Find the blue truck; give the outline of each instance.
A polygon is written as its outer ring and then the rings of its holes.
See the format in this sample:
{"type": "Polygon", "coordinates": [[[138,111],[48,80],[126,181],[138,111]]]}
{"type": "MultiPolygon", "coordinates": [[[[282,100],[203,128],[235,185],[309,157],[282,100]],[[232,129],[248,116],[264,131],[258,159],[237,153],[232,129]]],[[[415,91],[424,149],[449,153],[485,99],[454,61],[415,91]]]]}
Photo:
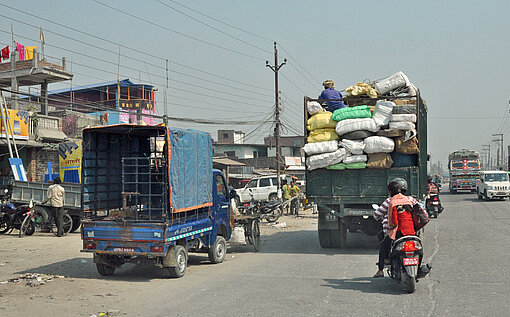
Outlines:
{"type": "Polygon", "coordinates": [[[188,251],[207,252],[212,263],[220,263],[224,260],[227,249],[226,242],[232,234],[233,221],[226,181],[221,171],[212,169],[212,141],[208,133],[194,130],[173,128],[163,126],[146,126],[126,124],[87,128],[83,132],[82,187],[82,222],[81,235],[83,242],[82,252],[92,252],[98,272],[104,276],[112,275],[117,268],[126,263],[152,263],[157,267],[167,269],[171,277],[183,277],[187,266],[188,251]]]}

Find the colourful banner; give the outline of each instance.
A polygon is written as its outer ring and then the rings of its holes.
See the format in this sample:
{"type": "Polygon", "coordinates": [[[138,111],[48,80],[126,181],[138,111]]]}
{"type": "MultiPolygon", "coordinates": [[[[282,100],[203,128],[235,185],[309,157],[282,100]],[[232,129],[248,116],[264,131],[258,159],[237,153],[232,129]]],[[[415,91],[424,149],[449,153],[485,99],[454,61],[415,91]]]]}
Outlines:
{"type": "Polygon", "coordinates": [[[75,142],[68,142],[59,144],[59,165],[60,177],[63,182],[80,183],[81,181],[81,170],[82,150],[81,141],[77,141],[75,142]]]}
{"type": "Polygon", "coordinates": [[[7,109],[7,113],[6,122],[11,122],[9,128],[9,123],[7,123],[7,129],[4,125],[3,121],[3,116],[5,116],[5,112],[0,110],[0,118],[0,137],[6,138],[6,130],[9,135],[13,135],[15,139],[28,140],[29,138],[29,112],[17,110],[7,109]],[[11,127],[13,131],[12,134],[11,127]]]}

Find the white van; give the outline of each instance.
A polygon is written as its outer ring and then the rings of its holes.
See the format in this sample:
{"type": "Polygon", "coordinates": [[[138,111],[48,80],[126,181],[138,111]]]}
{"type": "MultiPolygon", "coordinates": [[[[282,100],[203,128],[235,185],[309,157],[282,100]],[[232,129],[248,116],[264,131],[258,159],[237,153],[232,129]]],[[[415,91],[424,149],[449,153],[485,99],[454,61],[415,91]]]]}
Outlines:
{"type": "Polygon", "coordinates": [[[503,171],[480,171],[480,177],[477,181],[476,186],[476,191],[479,199],[483,199],[487,200],[491,199],[496,198],[503,200],[507,197],[510,197],[510,185],[509,176],[507,172],[503,171]]]}

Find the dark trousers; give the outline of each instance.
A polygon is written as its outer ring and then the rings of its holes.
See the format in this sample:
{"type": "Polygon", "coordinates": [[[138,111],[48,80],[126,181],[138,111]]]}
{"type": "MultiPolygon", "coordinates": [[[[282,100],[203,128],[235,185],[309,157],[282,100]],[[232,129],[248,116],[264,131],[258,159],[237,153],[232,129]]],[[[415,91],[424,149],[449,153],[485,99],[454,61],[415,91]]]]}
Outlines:
{"type": "MultiPolygon", "coordinates": [[[[391,245],[393,241],[389,236],[385,235],[383,231],[382,231],[378,233],[377,237],[379,241],[379,259],[378,266],[379,270],[383,270],[384,268],[384,260],[388,258],[389,258],[389,254],[391,249],[391,245]]],[[[396,235],[396,239],[397,239],[403,236],[401,232],[399,230],[396,235]]]]}
{"type": "Polygon", "coordinates": [[[62,236],[63,234],[63,216],[64,212],[63,207],[55,207],[51,206],[50,208],[50,212],[55,222],[55,224],[57,228],[57,236],[62,236]]]}
{"type": "Polygon", "coordinates": [[[298,198],[294,198],[291,202],[290,210],[290,214],[295,214],[296,216],[298,215],[299,205],[299,200],[298,198]]]}

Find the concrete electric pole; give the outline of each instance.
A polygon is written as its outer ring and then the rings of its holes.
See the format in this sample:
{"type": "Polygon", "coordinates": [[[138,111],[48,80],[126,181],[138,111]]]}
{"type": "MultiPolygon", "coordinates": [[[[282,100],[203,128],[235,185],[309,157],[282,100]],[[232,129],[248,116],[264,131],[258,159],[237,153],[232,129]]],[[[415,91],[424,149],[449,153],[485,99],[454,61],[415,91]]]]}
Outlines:
{"type": "Polygon", "coordinates": [[[269,67],[275,74],[275,128],[274,135],[276,139],[276,150],[277,170],[278,194],[278,198],[281,198],[281,182],[280,178],[281,168],[281,155],[280,132],[280,116],[279,99],[278,78],[278,74],[279,70],[282,66],[286,64],[287,60],[285,58],[283,63],[279,65],[278,62],[278,57],[277,44],[278,43],[274,42],[274,65],[270,65],[268,60],[266,63],[266,67],[269,67]]]}
{"type": "Polygon", "coordinates": [[[498,142],[497,153],[497,164],[496,168],[499,169],[501,166],[502,168],[502,161],[504,161],[499,159],[502,158],[503,158],[503,134],[501,133],[494,133],[492,134],[493,138],[492,142],[498,142]]]}

